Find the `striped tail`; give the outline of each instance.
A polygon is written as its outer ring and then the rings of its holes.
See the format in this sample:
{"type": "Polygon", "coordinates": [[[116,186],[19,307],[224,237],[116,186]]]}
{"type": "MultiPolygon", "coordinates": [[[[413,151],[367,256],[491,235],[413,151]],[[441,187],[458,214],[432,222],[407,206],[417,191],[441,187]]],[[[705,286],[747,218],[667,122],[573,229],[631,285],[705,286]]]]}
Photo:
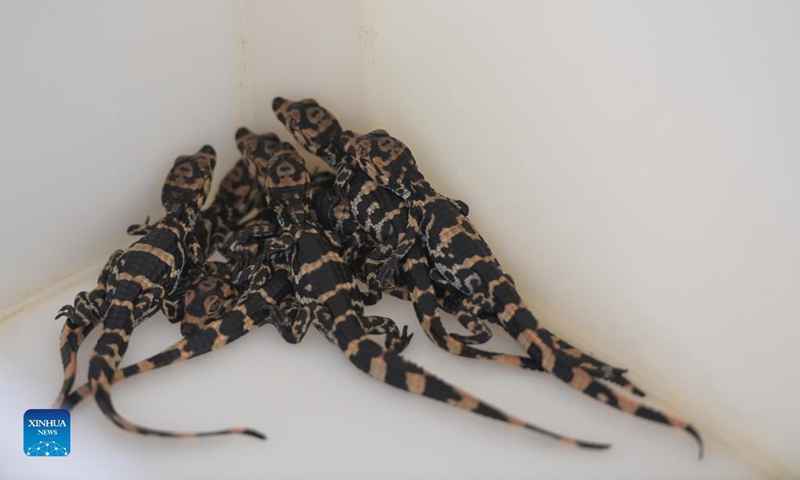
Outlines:
{"type": "Polygon", "coordinates": [[[116,425],[126,430],[140,434],[176,438],[188,438],[235,434],[242,434],[264,439],[265,435],[253,429],[239,427],[207,432],[178,432],[158,430],[139,426],[121,417],[114,408],[110,395],[110,385],[116,383],[131,376],[192,358],[217,349],[234,341],[265,322],[255,320],[245,312],[259,313],[264,307],[264,298],[257,294],[249,297],[247,301],[221,317],[208,323],[202,328],[191,335],[152,357],[120,370],[115,370],[111,382],[106,381],[108,377],[101,375],[100,379],[80,388],[67,398],[65,408],[71,408],[94,391],[97,403],[106,416],[116,425]]]}
{"type": "Polygon", "coordinates": [[[644,396],[645,392],[623,376],[627,370],[612,366],[580,350],[541,326],[530,310],[525,306],[510,278],[502,272],[497,263],[483,260],[474,264],[472,270],[481,278],[487,289],[486,293],[493,299],[498,319],[504,328],[528,351],[528,346],[522,343],[519,337],[524,332],[535,335],[547,348],[545,352],[536,351],[528,353],[536,360],[547,362],[551,360],[542,356],[560,357],[565,363],[581,368],[593,377],[602,379],[614,383],[638,396],[644,396]]]}
{"type": "MultiPolygon", "coordinates": [[[[224,346],[249,332],[255,325],[254,321],[245,317],[240,311],[234,310],[217,320],[210,323],[189,337],[178,342],[166,350],[143,362],[139,362],[136,366],[144,363],[144,367],[136,368],[135,373],[151,370],[157,366],[164,366],[200,355],[224,346]]],[[[107,371],[101,370],[99,375],[91,375],[92,371],[90,366],[90,385],[100,410],[117,426],[130,432],[146,435],[175,438],[189,438],[236,434],[247,435],[266,440],[264,433],[249,428],[237,427],[205,432],[174,432],[143,427],[135,424],[124,418],[117,413],[111,400],[111,385],[116,376],[116,366],[118,361],[112,367],[115,371],[109,375],[107,371]]],[[[93,362],[108,361],[99,357],[94,357],[93,362]]],[[[121,372],[124,379],[125,374],[121,372]]]]}
{"type": "Polygon", "coordinates": [[[105,415],[116,425],[123,429],[134,433],[172,438],[194,438],[233,434],[242,434],[265,440],[266,436],[262,433],[252,429],[241,427],[237,427],[221,430],[201,432],[179,432],[158,430],[139,426],[121,417],[116,411],[111,401],[110,394],[107,386],[99,385],[95,397],[98,405],[105,415]]]}
{"type": "MultiPolygon", "coordinates": [[[[92,391],[88,382],[83,385],[71,393],[62,400],[54,404],[54,408],[72,410],[76,405],[92,395],[92,391]]],[[[113,384],[117,382],[112,382],[113,384]]]]}
{"type": "Polygon", "coordinates": [[[121,251],[117,251],[110,258],[103,270],[98,280],[98,285],[94,290],[78,292],[72,305],[66,305],[61,308],[55,317],[55,321],[64,318],[65,322],[60,334],[59,349],[62,361],[63,375],[62,387],[54,403],[55,405],[59,405],[70,391],[75,381],[77,366],[77,355],[80,348],[85,339],[101,321],[101,310],[105,291],[104,281],[107,276],[113,262],[119,255],[121,251]]]}
{"type": "Polygon", "coordinates": [[[489,287],[491,295],[502,308],[498,308],[498,318],[506,331],[514,337],[530,357],[540,362],[544,370],[583,393],[614,408],[644,419],[683,430],[690,434],[698,444],[700,458],[703,454],[703,441],[696,429],[686,421],[674,415],[659,411],[642,403],[632,395],[642,391],[619,374],[614,378],[608,378],[607,368],[614,368],[570,346],[571,350],[560,350],[558,346],[569,345],[540,327],[536,319],[520,298],[513,283],[493,264],[483,262],[475,264],[473,268],[489,287]],[[602,381],[623,385],[613,385],[616,390],[602,381]],[[588,368],[595,365],[599,368],[588,368]]]}
{"type": "Polygon", "coordinates": [[[382,382],[411,393],[424,396],[480,415],[525,428],[573,446],[592,449],[607,449],[611,445],[572,439],[536,426],[501,411],[465,391],[450,385],[399,355],[388,351],[368,337],[362,337],[351,341],[344,350],[351,362],[359,369],[382,382]]]}
{"type": "Polygon", "coordinates": [[[64,375],[62,387],[54,403],[54,408],[63,408],[59,406],[65,401],[75,382],[77,367],[77,354],[80,347],[88,334],[92,331],[96,324],[88,324],[84,326],[75,327],[71,327],[68,321],[63,326],[60,337],[60,351],[64,375]]]}
{"type": "MultiPolygon", "coordinates": [[[[114,375],[118,366],[127,350],[132,332],[134,327],[132,302],[114,299],[109,302],[109,306],[103,320],[104,328],[91,356],[89,366],[89,382],[91,393],[96,393],[98,384],[103,383],[107,384],[114,375]]],[[[62,349],[62,361],[65,353],[62,349]]],[[[66,398],[61,403],[67,403],[66,398]]],[[[80,345],[76,343],[76,347],[80,345]]]]}
{"type": "MultiPolygon", "coordinates": [[[[687,431],[697,442],[701,459],[703,454],[703,444],[702,439],[696,429],[683,419],[657,410],[644,404],[632,394],[630,390],[617,386],[612,387],[603,383],[603,379],[597,379],[583,368],[575,365],[574,358],[569,358],[555,350],[540,336],[537,330],[522,327],[535,322],[532,314],[520,301],[515,308],[506,308],[498,315],[504,326],[532,358],[539,359],[544,370],[553,374],[559,379],[587,395],[614,408],[644,419],[687,431]],[[506,316],[509,311],[511,316],[506,316]]],[[[496,294],[501,286],[496,286],[496,294]]]]}
{"type": "Polygon", "coordinates": [[[593,377],[613,383],[638,396],[645,396],[645,392],[627,379],[624,375],[627,371],[607,364],[573,346],[540,325],[532,313],[524,304],[512,282],[494,265],[483,263],[474,267],[481,277],[496,279],[489,282],[490,293],[499,307],[498,317],[505,329],[514,336],[517,340],[534,359],[547,363],[551,361],[550,357],[557,357],[567,364],[580,368],[593,377]],[[520,339],[520,334],[529,339],[532,335],[539,339],[538,343],[547,347],[544,351],[534,350],[530,351],[526,342],[520,339]]]}
{"type": "MultiPolygon", "coordinates": [[[[249,300],[226,313],[219,319],[209,321],[204,326],[187,337],[147,359],[115,371],[110,384],[113,385],[127,378],[152,370],[184,361],[220,348],[247,334],[250,330],[264,323],[255,320],[246,312],[251,311],[256,314],[262,309],[263,298],[255,293],[249,300]]],[[[86,398],[92,395],[92,387],[87,383],[72,393],[65,399],[60,408],[71,409],[86,398]]]]}

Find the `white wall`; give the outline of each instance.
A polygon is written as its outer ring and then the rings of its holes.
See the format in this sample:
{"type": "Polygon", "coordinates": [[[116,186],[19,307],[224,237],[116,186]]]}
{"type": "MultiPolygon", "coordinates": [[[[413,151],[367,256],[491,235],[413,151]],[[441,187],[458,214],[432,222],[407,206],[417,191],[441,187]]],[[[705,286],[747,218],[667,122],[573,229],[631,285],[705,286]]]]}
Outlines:
{"type": "Polygon", "coordinates": [[[471,215],[543,320],[588,348],[631,368],[633,379],[641,380],[711,433],[753,455],[770,470],[791,469],[800,476],[800,349],[796,348],[800,332],[800,188],[800,61],[800,4],[793,2],[475,2],[375,2],[366,8],[365,27],[375,63],[372,95],[380,115],[377,123],[408,143],[426,175],[442,192],[471,204],[471,215]]]}
{"type": "MultiPolygon", "coordinates": [[[[324,98],[331,109],[342,112],[343,121],[358,128],[369,128],[370,100],[365,94],[367,79],[363,73],[360,27],[361,2],[354,0],[339,0],[335,2],[312,0],[297,1],[245,2],[245,61],[244,68],[249,99],[245,121],[259,131],[272,131],[288,141],[293,139],[276,118],[271,107],[273,98],[278,95],[293,99],[312,97],[324,98]]],[[[322,163],[309,155],[313,162],[322,163]]]]}
{"type": "Polygon", "coordinates": [[[235,12],[230,4],[215,2],[167,2],[150,1],[124,5],[102,2],[4,2],[0,7],[0,105],[0,144],[4,158],[0,186],[0,216],[3,220],[3,287],[0,291],[0,307],[54,280],[108,257],[112,250],[125,242],[125,229],[129,223],[143,221],[148,213],[160,214],[160,186],[172,161],[178,155],[197,151],[206,141],[218,148],[220,156],[231,154],[235,147],[230,139],[240,116],[235,12]]]}
{"type": "Polygon", "coordinates": [[[270,107],[273,95],[321,95],[332,100],[348,121],[356,122],[365,103],[359,44],[359,2],[278,2],[148,1],[122,5],[94,2],[5,2],[0,5],[0,133],[4,170],[0,178],[0,217],[4,222],[2,246],[4,272],[0,297],[0,311],[12,312],[18,299],[95,262],[103,262],[113,250],[128,243],[124,229],[131,223],[162,215],[160,188],[172,160],[178,155],[195,151],[208,142],[218,150],[217,183],[237,157],[233,136],[238,125],[279,130],[270,107]]]}

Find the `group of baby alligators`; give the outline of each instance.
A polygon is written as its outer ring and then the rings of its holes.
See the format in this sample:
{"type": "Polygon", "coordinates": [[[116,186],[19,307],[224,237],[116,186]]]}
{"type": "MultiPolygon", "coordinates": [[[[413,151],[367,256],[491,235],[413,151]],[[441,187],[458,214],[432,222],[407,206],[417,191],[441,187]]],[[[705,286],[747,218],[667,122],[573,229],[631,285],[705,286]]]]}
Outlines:
{"type": "Polygon", "coordinates": [[[312,99],[295,102],[278,97],[273,102],[273,111],[302,147],[323,159],[334,171],[309,173],[299,152],[272,133],[258,135],[243,127],[236,132],[236,143],[243,157],[225,177],[211,206],[203,211],[216,161],[215,149],[206,145],[193,155],[177,157],[161,192],[166,215],[157,222],[130,226],[127,233],[142,237],[125,250],[115,250],[100,275],[95,289],[78,293],[73,304],[64,306],[56,318],[66,317],[59,342],[65,378],[55,406],[70,409],[87,396],[94,396],[103,413],[121,428],[138,433],[171,437],[191,437],[238,433],[264,438],[262,433],[244,427],[198,433],[178,433],[140,427],[118,415],[110,399],[111,385],[136,374],[192,358],[224,346],[259,326],[272,323],[287,342],[298,343],[312,324],[359,369],[383,383],[485,416],[526,428],[574,446],[604,450],[610,445],[567,438],[514,417],[447,383],[400,355],[412,337],[389,318],[365,315],[363,306],[375,304],[384,292],[411,302],[423,331],[437,346],[462,357],[492,360],[518,368],[547,372],[592,398],[630,414],[689,432],[697,441],[702,455],[702,440],[695,428],[680,418],[643,404],[644,392],[624,377],[625,371],[601,361],[560,339],[537,321],[468,216],[468,205],[437,193],[421,173],[408,147],[382,129],[363,135],[342,128],[336,117],[312,99]],[[134,327],[160,310],[180,328],[183,339],[150,358],[120,369],[134,327]],[[101,323],[103,329],[90,360],[87,384],[74,390],[78,348],[91,330],[101,323]],[[520,344],[526,355],[496,353],[477,348],[493,335],[487,323],[497,324],[520,344]],[[449,333],[442,323],[441,310],[454,315],[470,334],[449,333]],[[214,251],[222,253],[226,263],[207,260],[214,251]],[[372,338],[383,334],[381,344],[372,338]]]}

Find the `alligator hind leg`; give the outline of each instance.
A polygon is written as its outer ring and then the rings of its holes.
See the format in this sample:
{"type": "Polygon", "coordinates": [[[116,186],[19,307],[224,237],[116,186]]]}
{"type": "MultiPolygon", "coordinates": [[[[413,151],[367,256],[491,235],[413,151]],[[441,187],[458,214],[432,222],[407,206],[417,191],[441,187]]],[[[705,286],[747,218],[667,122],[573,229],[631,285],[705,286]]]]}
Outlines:
{"type": "Polygon", "coordinates": [[[63,317],[66,319],[66,324],[74,328],[87,327],[91,328],[101,316],[100,311],[105,300],[105,292],[104,288],[98,288],[91,291],[82,291],[77,294],[74,301],[74,305],[64,305],[58,312],[55,318],[57,320],[63,317]]]}
{"type": "Polygon", "coordinates": [[[479,316],[482,309],[480,304],[465,298],[459,306],[459,310],[455,314],[456,318],[462,326],[471,332],[471,335],[453,334],[449,334],[454,338],[463,343],[468,344],[482,344],[488,342],[492,337],[492,333],[486,321],[479,316]]]}
{"type": "Polygon", "coordinates": [[[112,254],[104,266],[98,278],[96,287],[92,290],[79,292],[76,296],[73,305],[66,305],[61,308],[55,318],[56,319],[63,317],[75,327],[91,325],[95,324],[97,318],[102,317],[106,293],[106,284],[118,258],[123,254],[123,250],[116,250],[112,254]]]}
{"type": "MultiPolygon", "coordinates": [[[[187,360],[218,349],[240,338],[256,327],[268,322],[272,312],[259,295],[253,295],[219,318],[213,319],[187,337],[176,342],[171,346],[152,356],[135,364],[124,367],[116,371],[111,381],[112,385],[138,374],[187,360]]],[[[64,402],[59,404],[58,408],[71,409],[92,393],[89,383],[86,383],[67,397],[64,402]]]]}
{"type": "Polygon", "coordinates": [[[146,319],[154,315],[164,305],[165,295],[164,287],[159,286],[155,286],[142,292],[137,299],[133,307],[132,316],[134,320],[133,324],[134,328],[146,319]]]}
{"type": "MultiPolygon", "coordinates": [[[[189,359],[220,348],[247,334],[252,329],[263,324],[253,319],[252,312],[262,310],[263,304],[259,298],[252,298],[221,318],[211,321],[188,337],[181,340],[159,353],[147,359],[116,371],[110,381],[112,385],[132,376],[189,359]]],[[[110,392],[107,387],[98,391],[98,403],[117,425],[127,430],[142,434],[148,434],[166,437],[177,437],[186,438],[204,436],[230,434],[244,434],[261,438],[266,438],[261,433],[250,429],[238,428],[227,429],[213,432],[177,432],[159,431],[137,426],[119,416],[111,405],[110,392]]],[[[92,394],[92,387],[87,383],[68,396],[61,408],[71,409],[78,403],[92,394]]]]}
{"type": "MultiPolygon", "coordinates": [[[[431,272],[426,258],[419,248],[413,248],[403,265],[403,270],[408,287],[406,291],[411,301],[420,324],[428,338],[441,348],[453,354],[468,358],[485,359],[495,361],[520,368],[538,371],[542,370],[541,364],[532,358],[500,353],[486,351],[472,347],[447,332],[441,320],[439,304],[436,291],[432,283],[431,272]]],[[[462,309],[466,312],[473,312],[477,314],[479,309],[465,301],[456,300],[447,303],[453,305],[457,304],[457,309],[462,309]]],[[[402,290],[392,290],[393,294],[406,297],[402,290]]]]}
{"type": "MultiPolygon", "coordinates": [[[[543,371],[541,364],[537,361],[529,357],[489,351],[474,347],[467,343],[460,340],[462,338],[469,338],[469,336],[458,336],[447,331],[438,316],[425,313],[424,304],[429,302],[420,297],[412,300],[417,302],[418,315],[423,329],[428,337],[437,345],[450,353],[467,358],[490,360],[517,368],[536,371],[543,371]]],[[[485,321],[482,325],[486,327],[485,321]]]]}
{"type": "Polygon", "coordinates": [[[60,337],[60,351],[64,375],[62,387],[54,404],[59,405],[69,393],[74,384],[77,366],[77,353],[82,343],[88,335],[100,321],[104,313],[106,292],[105,288],[106,282],[114,267],[116,261],[122,254],[124,250],[116,250],[112,254],[99,275],[96,288],[90,291],[83,291],[77,294],[74,301],[74,305],[66,305],[60,309],[55,318],[66,318],[60,337]]]}
{"type": "MultiPolygon", "coordinates": [[[[472,298],[465,297],[460,300],[456,300],[453,313],[456,318],[463,327],[471,332],[471,335],[455,334],[446,333],[462,343],[467,344],[482,344],[488,342],[492,337],[493,333],[487,324],[492,318],[484,313],[488,311],[488,304],[482,294],[475,293],[472,298]]],[[[436,282],[447,288],[449,283],[436,268],[428,268],[430,280],[424,280],[425,284],[436,282]]],[[[422,262],[427,266],[427,260],[422,259],[422,262]]],[[[420,273],[416,273],[418,282],[420,273]]]]}
{"type": "Polygon", "coordinates": [[[385,346],[388,351],[399,353],[403,351],[409,344],[413,335],[408,333],[408,327],[404,326],[401,332],[394,320],[387,317],[377,316],[364,316],[362,319],[362,324],[366,331],[371,335],[385,335],[385,346]]]}
{"type": "Polygon", "coordinates": [[[544,328],[540,328],[536,331],[538,336],[550,342],[556,347],[553,351],[554,354],[561,357],[567,362],[583,370],[593,377],[610,382],[630,392],[635,395],[642,397],[646,395],[644,391],[639,388],[624,376],[627,370],[610,365],[599,360],[575,347],[544,328]]]}

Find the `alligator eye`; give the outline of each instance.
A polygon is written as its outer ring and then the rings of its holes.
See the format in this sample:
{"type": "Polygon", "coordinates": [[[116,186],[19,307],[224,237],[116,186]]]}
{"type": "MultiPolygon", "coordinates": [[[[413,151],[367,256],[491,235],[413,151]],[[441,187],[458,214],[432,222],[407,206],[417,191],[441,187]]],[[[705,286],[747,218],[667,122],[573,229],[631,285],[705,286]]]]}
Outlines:
{"type": "Polygon", "coordinates": [[[214,314],[215,314],[220,310],[222,306],[222,302],[218,299],[212,303],[209,307],[209,313],[214,314]]]}

